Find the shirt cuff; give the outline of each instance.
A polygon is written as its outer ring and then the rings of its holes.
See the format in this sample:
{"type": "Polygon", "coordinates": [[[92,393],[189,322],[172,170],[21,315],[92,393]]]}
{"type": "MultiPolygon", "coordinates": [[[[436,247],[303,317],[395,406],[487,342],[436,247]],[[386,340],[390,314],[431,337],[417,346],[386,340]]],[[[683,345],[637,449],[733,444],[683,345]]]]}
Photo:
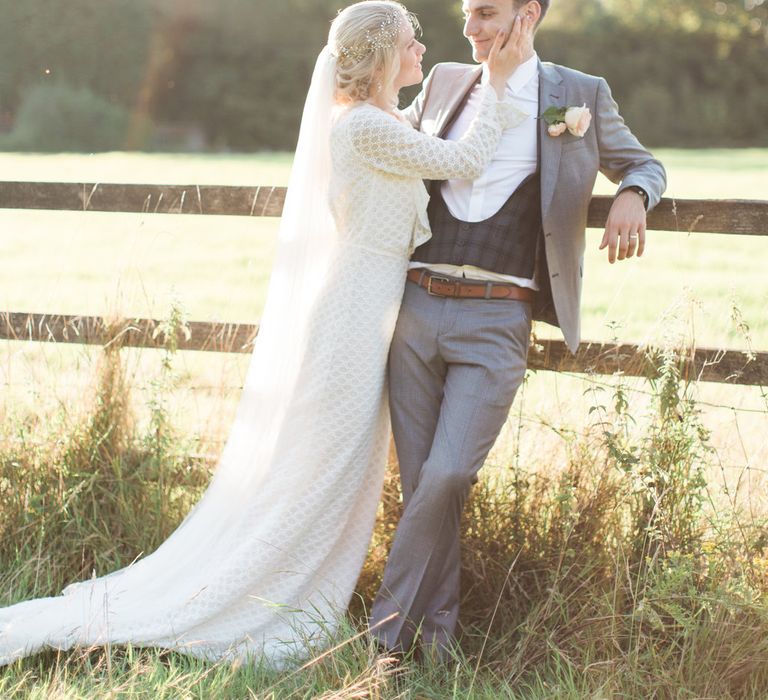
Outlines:
{"type": "Polygon", "coordinates": [[[647,192],[641,187],[636,185],[629,185],[629,186],[622,188],[617,194],[627,190],[632,191],[638,194],[641,198],[643,202],[644,207],[647,212],[649,204],[649,196],[647,192]]]}

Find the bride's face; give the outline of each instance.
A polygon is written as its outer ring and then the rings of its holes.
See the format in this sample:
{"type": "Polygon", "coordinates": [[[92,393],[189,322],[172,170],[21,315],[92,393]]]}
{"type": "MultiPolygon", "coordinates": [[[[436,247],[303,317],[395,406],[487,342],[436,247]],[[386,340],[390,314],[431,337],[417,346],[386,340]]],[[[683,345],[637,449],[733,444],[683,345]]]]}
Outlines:
{"type": "Polygon", "coordinates": [[[414,30],[409,21],[400,33],[400,70],[395,80],[394,86],[396,90],[409,86],[421,83],[423,79],[423,74],[421,65],[423,56],[426,50],[425,46],[416,39],[414,30]]]}

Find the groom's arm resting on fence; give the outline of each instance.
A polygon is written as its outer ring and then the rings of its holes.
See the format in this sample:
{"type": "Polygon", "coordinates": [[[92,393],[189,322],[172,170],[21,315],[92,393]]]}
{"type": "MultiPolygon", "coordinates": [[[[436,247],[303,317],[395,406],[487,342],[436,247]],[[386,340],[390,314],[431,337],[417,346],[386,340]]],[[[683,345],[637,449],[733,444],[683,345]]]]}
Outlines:
{"type": "Polygon", "coordinates": [[[600,171],[613,182],[621,186],[610,210],[600,248],[608,248],[608,258],[611,263],[631,257],[635,254],[641,255],[645,246],[646,212],[657,205],[666,187],[666,175],[663,165],[644,148],[626,125],[611,94],[608,84],[600,78],[597,94],[597,108],[595,117],[600,161],[600,171]],[[634,187],[641,188],[647,195],[647,204],[643,199],[634,187]]]}

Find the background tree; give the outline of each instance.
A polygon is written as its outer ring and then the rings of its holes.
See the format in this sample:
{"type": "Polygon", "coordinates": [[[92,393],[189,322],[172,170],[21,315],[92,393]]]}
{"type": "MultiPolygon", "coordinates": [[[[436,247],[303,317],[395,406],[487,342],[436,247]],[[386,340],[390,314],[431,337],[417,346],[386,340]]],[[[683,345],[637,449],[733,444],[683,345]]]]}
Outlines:
{"type": "MultiPolygon", "coordinates": [[[[199,0],[66,0],[0,0],[0,128],[22,129],[23,101],[31,88],[41,83],[87,90],[130,114],[122,147],[139,148],[152,146],[152,122],[191,126],[203,132],[210,150],[293,149],[313,61],[325,41],[332,17],[343,2],[333,0],[225,0],[215,3],[199,0]]],[[[768,4],[763,0],[555,0],[536,41],[540,57],[607,78],[629,124],[648,146],[768,146],[768,4]]],[[[425,68],[443,60],[471,61],[469,46],[461,34],[460,0],[412,0],[407,4],[421,18],[426,46],[425,68]]],[[[24,142],[44,144],[27,127],[24,142]]],[[[0,145],[9,148],[20,141],[9,135],[0,145]]]]}

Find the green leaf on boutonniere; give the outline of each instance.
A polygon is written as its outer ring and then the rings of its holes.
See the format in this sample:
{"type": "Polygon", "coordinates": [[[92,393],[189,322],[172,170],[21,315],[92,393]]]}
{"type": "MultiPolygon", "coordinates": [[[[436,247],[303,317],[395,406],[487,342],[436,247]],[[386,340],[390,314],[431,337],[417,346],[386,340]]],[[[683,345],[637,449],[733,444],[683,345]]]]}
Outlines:
{"type": "Polygon", "coordinates": [[[564,122],[565,120],[566,107],[559,107],[552,106],[542,113],[541,118],[549,125],[564,122]]]}

